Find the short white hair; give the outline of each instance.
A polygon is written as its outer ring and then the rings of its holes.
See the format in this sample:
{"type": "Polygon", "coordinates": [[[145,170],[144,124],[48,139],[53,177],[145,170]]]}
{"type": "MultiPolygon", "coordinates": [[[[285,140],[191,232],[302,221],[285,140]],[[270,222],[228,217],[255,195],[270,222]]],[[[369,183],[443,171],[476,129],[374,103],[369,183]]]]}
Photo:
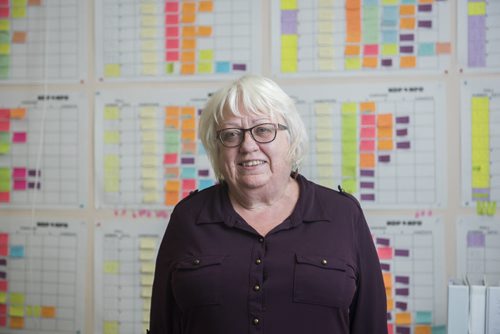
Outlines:
{"type": "Polygon", "coordinates": [[[290,172],[297,172],[304,157],[307,145],[307,132],[293,101],[273,80],[262,76],[246,75],[230,83],[213,94],[207,102],[200,116],[198,135],[204,146],[212,165],[216,177],[220,182],[224,179],[218,161],[219,143],[217,137],[218,126],[224,121],[224,110],[228,111],[235,116],[242,116],[241,111],[257,115],[264,115],[269,117],[274,121],[283,120],[288,129],[290,148],[288,153],[291,163],[290,172]]]}

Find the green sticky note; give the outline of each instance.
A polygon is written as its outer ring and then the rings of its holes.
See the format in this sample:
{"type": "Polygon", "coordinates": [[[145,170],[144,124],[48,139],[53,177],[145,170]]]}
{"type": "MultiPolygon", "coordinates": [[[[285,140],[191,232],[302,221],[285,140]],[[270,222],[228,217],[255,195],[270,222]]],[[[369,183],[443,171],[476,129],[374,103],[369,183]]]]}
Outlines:
{"type": "Polygon", "coordinates": [[[165,131],[165,143],[168,144],[179,144],[180,142],[180,131],[176,130],[167,130],[169,131],[165,131]]]}
{"type": "Polygon", "coordinates": [[[415,319],[415,323],[420,324],[431,324],[432,322],[432,312],[430,311],[417,311],[416,314],[415,319]]]}
{"type": "Polygon", "coordinates": [[[10,135],[9,133],[1,132],[0,133],[0,143],[10,143],[10,135]]]}
{"type": "Polygon", "coordinates": [[[171,74],[174,73],[174,63],[167,63],[165,66],[165,71],[167,74],[171,74]]]}
{"type": "Polygon", "coordinates": [[[439,325],[435,326],[432,326],[432,334],[446,334],[447,332],[446,325],[439,325]]]}
{"type": "Polygon", "coordinates": [[[22,293],[10,293],[10,304],[13,305],[24,305],[25,301],[25,295],[22,293]]]}
{"type": "Polygon", "coordinates": [[[10,56],[8,55],[0,55],[0,67],[8,67],[10,64],[10,56]]]}
{"type": "Polygon", "coordinates": [[[181,146],[177,143],[166,143],[165,146],[165,153],[177,153],[179,150],[179,146],[181,146]]]}
{"type": "Polygon", "coordinates": [[[8,32],[4,31],[0,31],[0,44],[7,43],[11,42],[10,41],[10,36],[8,32]]]}
{"type": "Polygon", "coordinates": [[[0,144],[0,154],[5,154],[9,152],[10,150],[10,143],[6,142],[8,143],[3,142],[1,143],[0,144]]]}
{"type": "Polygon", "coordinates": [[[9,69],[8,67],[0,66],[0,78],[3,79],[7,79],[9,76],[9,69]]]}

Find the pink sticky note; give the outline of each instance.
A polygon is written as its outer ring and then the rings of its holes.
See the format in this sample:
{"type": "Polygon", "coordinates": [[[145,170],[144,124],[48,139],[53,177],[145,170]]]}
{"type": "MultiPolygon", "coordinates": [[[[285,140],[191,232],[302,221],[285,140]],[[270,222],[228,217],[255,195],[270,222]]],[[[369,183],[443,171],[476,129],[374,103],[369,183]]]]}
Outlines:
{"type": "Polygon", "coordinates": [[[15,143],[26,143],[27,139],[27,135],[26,132],[14,132],[13,135],[12,141],[15,143]]]}
{"type": "Polygon", "coordinates": [[[179,47],[179,39],[167,39],[166,42],[166,48],[169,49],[178,49],[179,47]]]}
{"type": "Polygon", "coordinates": [[[171,153],[169,154],[165,154],[164,156],[163,163],[166,164],[173,164],[177,163],[177,153],[171,153]]]}
{"type": "Polygon", "coordinates": [[[182,182],[182,187],[184,191],[189,190],[194,190],[196,187],[196,181],[193,179],[183,179],[182,182]]]}
{"type": "Polygon", "coordinates": [[[375,149],[375,141],[371,140],[361,140],[360,145],[360,150],[363,151],[374,151],[375,149]]]}
{"type": "Polygon", "coordinates": [[[392,259],[392,247],[378,247],[377,250],[378,255],[380,260],[387,259],[392,259]]]}
{"type": "Polygon", "coordinates": [[[10,109],[0,109],[0,120],[3,119],[3,120],[11,118],[10,117],[10,109]]]}
{"type": "Polygon", "coordinates": [[[12,175],[14,179],[25,179],[27,175],[27,169],[22,167],[14,167],[13,170],[12,175]]]}
{"type": "Polygon", "coordinates": [[[0,18],[9,18],[10,14],[10,9],[7,7],[3,7],[5,8],[0,8],[0,18]]]}
{"type": "Polygon", "coordinates": [[[360,138],[375,138],[376,132],[374,127],[362,127],[361,130],[360,134],[360,138]]]}
{"type": "Polygon", "coordinates": [[[14,190],[26,190],[27,185],[26,180],[14,180],[14,190]]]}
{"type": "Polygon", "coordinates": [[[175,51],[177,52],[167,52],[166,55],[166,61],[170,62],[173,61],[178,61],[179,59],[179,52],[175,51]]]}
{"type": "Polygon", "coordinates": [[[10,192],[0,192],[0,203],[6,203],[10,202],[10,192]]]}
{"type": "Polygon", "coordinates": [[[170,37],[179,37],[179,27],[175,26],[177,27],[167,27],[165,31],[165,34],[167,38],[170,37]]]}
{"type": "Polygon", "coordinates": [[[5,132],[9,132],[10,130],[10,120],[0,120],[0,131],[5,132]]]}
{"type": "Polygon", "coordinates": [[[178,12],[178,2],[169,2],[168,0],[165,4],[165,12],[178,12]]]}
{"type": "Polygon", "coordinates": [[[165,21],[167,25],[175,25],[179,24],[179,15],[177,14],[167,14],[165,17],[165,21]]]}
{"type": "Polygon", "coordinates": [[[375,119],[376,121],[375,115],[371,114],[367,114],[369,115],[361,115],[361,125],[375,125],[375,119]]]}
{"type": "Polygon", "coordinates": [[[368,45],[364,45],[364,47],[363,51],[364,55],[378,55],[378,45],[376,44],[372,44],[368,45]]]}

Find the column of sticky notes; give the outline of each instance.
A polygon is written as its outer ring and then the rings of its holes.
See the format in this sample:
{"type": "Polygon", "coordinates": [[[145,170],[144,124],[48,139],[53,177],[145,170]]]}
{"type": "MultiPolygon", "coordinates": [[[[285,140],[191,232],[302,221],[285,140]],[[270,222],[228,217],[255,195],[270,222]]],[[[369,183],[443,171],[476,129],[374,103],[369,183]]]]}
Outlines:
{"type": "Polygon", "coordinates": [[[140,127],[141,137],[139,145],[141,171],[140,184],[143,194],[142,199],[142,203],[149,204],[161,203],[162,199],[161,192],[162,168],[161,155],[159,154],[161,150],[159,143],[161,142],[161,132],[163,128],[161,122],[157,122],[161,117],[162,108],[158,105],[146,105],[138,106],[138,111],[140,122],[140,127]]]}
{"type": "Polygon", "coordinates": [[[331,188],[335,188],[334,169],[334,131],[332,128],[335,122],[332,121],[334,116],[332,103],[324,102],[314,103],[314,111],[315,127],[314,129],[316,136],[314,143],[315,157],[316,155],[317,182],[323,185],[331,188]]]}
{"type": "Polygon", "coordinates": [[[297,72],[298,68],[298,38],[299,38],[297,30],[298,22],[298,7],[297,0],[280,0],[281,18],[281,58],[280,62],[281,66],[281,72],[286,73],[290,73],[297,72]]]}
{"type": "Polygon", "coordinates": [[[360,201],[375,201],[375,159],[377,138],[376,115],[376,106],[374,102],[369,101],[367,102],[361,102],[359,107],[360,109],[360,140],[359,149],[360,171],[359,173],[360,177],[360,201]]]}
{"type": "Polygon", "coordinates": [[[161,24],[162,5],[158,3],[149,1],[140,1],[140,13],[139,17],[140,23],[140,59],[139,63],[140,69],[140,74],[146,76],[155,76],[159,74],[161,66],[162,60],[158,51],[162,49],[161,40],[162,35],[160,30],[156,28],[161,24]]]}
{"type": "MultiPolygon", "coordinates": [[[[121,176],[120,167],[120,158],[118,150],[111,150],[104,153],[103,160],[103,186],[105,194],[118,194],[120,191],[120,180],[121,176]]],[[[105,145],[110,146],[117,147],[121,141],[121,134],[117,125],[105,130],[103,134],[103,141],[105,145]]],[[[103,114],[104,123],[118,123],[120,119],[120,111],[118,106],[114,105],[109,105],[105,107],[103,114]]]]}
{"type": "Polygon", "coordinates": [[[488,96],[473,96],[471,102],[471,128],[472,184],[472,199],[478,201],[490,201],[490,115],[489,100],[488,96]]]}
{"type": "Polygon", "coordinates": [[[468,67],[486,67],[486,38],[487,29],[486,16],[486,1],[469,0],[467,3],[468,7],[467,9],[468,15],[468,34],[467,38],[468,42],[468,67]]]}
{"type": "Polygon", "coordinates": [[[107,334],[132,333],[145,333],[149,326],[149,314],[154,276],[155,258],[158,241],[156,236],[139,235],[137,238],[132,235],[116,233],[104,236],[103,271],[104,277],[103,286],[103,302],[103,314],[102,333],[107,334]]]}
{"type": "Polygon", "coordinates": [[[341,141],[342,149],[341,157],[342,163],[342,185],[347,192],[352,193],[356,193],[358,190],[358,183],[357,185],[358,178],[357,174],[358,164],[357,150],[358,146],[358,128],[357,123],[358,117],[357,110],[357,103],[353,102],[344,102],[341,106],[341,127],[342,143],[341,141]]]}
{"type": "MultiPolygon", "coordinates": [[[[318,5],[316,28],[318,34],[315,41],[313,39],[311,42],[317,45],[317,54],[315,58],[317,58],[317,68],[322,71],[330,71],[340,66],[335,63],[335,51],[334,47],[335,43],[339,44],[340,40],[335,40],[337,37],[335,31],[334,20],[340,19],[339,11],[335,11],[333,7],[334,5],[334,0],[326,0],[324,1],[320,1],[318,5]]],[[[297,26],[297,22],[295,22],[294,26],[297,26]]],[[[302,30],[307,31],[307,28],[302,30]]],[[[309,67],[313,69],[313,66],[309,67]]],[[[301,64],[303,60],[301,59],[301,64]]]]}
{"type": "Polygon", "coordinates": [[[11,192],[21,192],[29,189],[40,188],[40,183],[36,183],[31,178],[37,175],[35,170],[28,170],[25,165],[16,165],[17,161],[13,162],[11,156],[19,144],[27,144],[27,136],[26,127],[19,126],[19,122],[24,121],[26,117],[26,109],[22,108],[15,108],[13,109],[0,109],[0,203],[8,203],[12,201],[13,197],[11,192]]]}
{"type": "Polygon", "coordinates": [[[9,77],[10,61],[10,48],[12,40],[11,39],[11,27],[9,19],[11,15],[11,11],[12,9],[9,0],[0,0],[0,79],[6,79],[9,77]]]}
{"type": "Polygon", "coordinates": [[[361,68],[360,48],[361,42],[361,0],[346,0],[345,4],[346,22],[345,49],[344,47],[345,62],[344,67],[349,70],[361,68]]]}
{"type": "MultiPolygon", "coordinates": [[[[361,66],[364,68],[368,68],[373,69],[378,67],[379,46],[380,36],[381,33],[378,28],[378,23],[380,19],[379,7],[376,1],[368,0],[363,0],[363,12],[361,24],[363,28],[362,31],[362,50],[354,49],[357,53],[352,56],[358,56],[362,51],[362,62],[361,66]]],[[[346,68],[351,67],[356,67],[358,64],[355,60],[353,64],[346,63],[346,68]]],[[[352,17],[351,20],[356,19],[352,17]]]]}
{"type": "Polygon", "coordinates": [[[388,324],[388,334],[396,333],[407,334],[428,334],[433,333],[433,296],[432,241],[430,236],[422,236],[400,235],[395,237],[381,236],[374,238],[383,273],[384,284],[386,289],[388,324]],[[398,248],[396,244],[406,245],[398,248]],[[413,245],[411,251],[409,248],[413,245]]]}

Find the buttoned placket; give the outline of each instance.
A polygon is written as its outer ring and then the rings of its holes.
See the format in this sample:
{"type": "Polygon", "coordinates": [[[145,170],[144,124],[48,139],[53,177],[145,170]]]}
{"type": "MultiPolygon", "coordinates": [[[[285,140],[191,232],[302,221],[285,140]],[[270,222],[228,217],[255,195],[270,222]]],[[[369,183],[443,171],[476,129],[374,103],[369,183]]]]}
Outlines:
{"type": "Polygon", "coordinates": [[[255,244],[252,251],[252,259],[250,269],[250,285],[248,290],[249,298],[249,326],[250,328],[249,333],[263,333],[264,301],[264,264],[266,240],[260,236],[255,236],[255,244]]]}

